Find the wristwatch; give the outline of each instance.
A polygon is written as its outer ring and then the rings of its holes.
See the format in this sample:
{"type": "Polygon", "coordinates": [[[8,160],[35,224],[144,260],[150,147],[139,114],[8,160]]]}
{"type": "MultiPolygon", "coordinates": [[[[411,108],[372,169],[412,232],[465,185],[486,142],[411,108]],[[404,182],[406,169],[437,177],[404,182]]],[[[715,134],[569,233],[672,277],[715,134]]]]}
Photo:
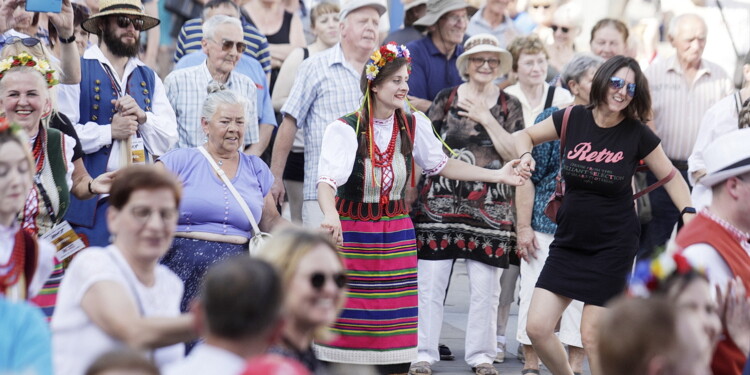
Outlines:
{"type": "Polygon", "coordinates": [[[687,206],[683,208],[680,214],[680,216],[681,216],[687,213],[695,214],[697,212],[695,208],[693,207],[687,206]]]}
{"type": "Polygon", "coordinates": [[[58,40],[62,43],[64,44],[68,44],[74,42],[76,39],[75,32],[74,34],[67,38],[63,38],[60,36],[58,36],[58,40]]]}

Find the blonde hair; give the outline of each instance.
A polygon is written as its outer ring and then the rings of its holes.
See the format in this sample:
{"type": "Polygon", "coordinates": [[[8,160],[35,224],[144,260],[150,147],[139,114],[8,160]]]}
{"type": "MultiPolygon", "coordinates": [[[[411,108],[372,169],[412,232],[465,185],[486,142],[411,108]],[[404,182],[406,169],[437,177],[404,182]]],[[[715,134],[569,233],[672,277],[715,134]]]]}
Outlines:
{"type": "MultiPolygon", "coordinates": [[[[4,59],[13,56],[17,56],[23,52],[25,52],[38,59],[45,60],[49,63],[50,67],[54,71],[53,75],[55,79],[61,80],[62,72],[59,64],[50,58],[51,54],[41,41],[37,44],[31,47],[28,47],[22,44],[20,40],[10,44],[6,44],[0,51],[0,58],[4,59]]],[[[45,81],[45,87],[48,91],[49,98],[52,110],[57,113],[57,88],[56,86],[48,88],[45,81]]],[[[26,70],[22,70],[18,68],[12,68],[2,77],[4,77],[9,73],[14,71],[21,72],[26,72],[26,70]]],[[[47,117],[44,122],[46,127],[48,117],[47,117]]],[[[32,69],[36,74],[40,74],[39,72],[32,69]]]]}

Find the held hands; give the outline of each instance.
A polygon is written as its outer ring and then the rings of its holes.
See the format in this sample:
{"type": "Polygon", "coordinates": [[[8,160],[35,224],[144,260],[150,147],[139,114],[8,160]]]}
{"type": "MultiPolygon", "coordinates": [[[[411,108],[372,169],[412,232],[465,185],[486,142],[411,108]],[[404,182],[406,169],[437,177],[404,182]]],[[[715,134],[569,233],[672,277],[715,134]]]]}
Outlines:
{"type": "Polygon", "coordinates": [[[531,258],[529,257],[537,258],[536,253],[540,246],[539,245],[533,230],[530,226],[526,225],[527,226],[519,226],[517,229],[517,247],[516,251],[517,255],[525,261],[529,262],[531,258]]]}
{"type": "Polygon", "coordinates": [[[531,152],[524,152],[519,159],[521,162],[518,168],[522,173],[526,174],[527,172],[529,176],[535,169],[536,163],[531,154],[531,152]]]}
{"type": "Polygon", "coordinates": [[[326,234],[330,236],[332,240],[340,247],[343,243],[343,238],[341,224],[339,217],[336,215],[326,215],[321,223],[321,230],[326,234]]]}
{"type": "Polygon", "coordinates": [[[531,176],[531,172],[527,171],[520,167],[522,162],[520,159],[515,159],[505,164],[500,170],[497,170],[497,178],[495,182],[509,185],[514,186],[519,186],[524,184],[527,179],[531,176]]]}

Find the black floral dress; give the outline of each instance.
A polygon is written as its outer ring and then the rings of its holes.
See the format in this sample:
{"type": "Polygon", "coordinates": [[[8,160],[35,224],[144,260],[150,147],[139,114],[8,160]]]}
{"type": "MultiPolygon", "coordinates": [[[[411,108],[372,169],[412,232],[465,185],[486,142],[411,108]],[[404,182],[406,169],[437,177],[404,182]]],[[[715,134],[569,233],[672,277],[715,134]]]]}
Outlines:
{"type": "MultiPolygon", "coordinates": [[[[507,185],[457,181],[435,175],[426,179],[420,189],[420,195],[413,214],[413,219],[417,236],[418,259],[441,260],[461,258],[471,259],[495,267],[508,268],[508,253],[516,249],[514,194],[515,189],[507,185]]],[[[428,112],[428,116],[445,142],[456,153],[452,157],[480,167],[499,170],[505,162],[497,152],[484,126],[458,114],[458,93],[451,95],[455,88],[448,88],[438,94],[428,112]]],[[[497,103],[490,110],[493,116],[507,132],[512,133],[524,128],[522,108],[518,99],[501,91],[497,103]]]]}

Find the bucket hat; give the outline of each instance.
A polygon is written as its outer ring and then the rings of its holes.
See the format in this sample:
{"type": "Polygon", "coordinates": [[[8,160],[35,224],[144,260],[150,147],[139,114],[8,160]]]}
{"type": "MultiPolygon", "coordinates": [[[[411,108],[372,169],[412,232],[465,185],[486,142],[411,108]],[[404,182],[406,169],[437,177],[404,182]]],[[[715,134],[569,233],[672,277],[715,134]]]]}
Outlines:
{"type": "Polygon", "coordinates": [[[710,187],[715,185],[731,177],[741,175],[750,171],[750,132],[750,128],[745,128],[722,135],[709,144],[704,151],[704,157],[707,174],[698,182],[704,185],[710,187]]]}
{"type": "Polygon", "coordinates": [[[112,15],[129,15],[138,16],[142,18],[144,22],[141,32],[147,30],[159,25],[160,21],[159,19],[147,15],[144,10],[141,0],[99,0],[99,6],[100,12],[93,15],[85,21],[81,25],[84,30],[90,33],[94,34],[98,33],[97,26],[98,19],[112,15]]]}
{"type": "MultiPolygon", "coordinates": [[[[499,77],[510,71],[512,64],[512,55],[506,50],[500,47],[500,43],[496,37],[487,33],[475,35],[466,40],[464,44],[464,51],[457,59],[456,64],[460,74],[464,76],[466,70],[461,68],[467,65],[467,59],[472,55],[483,52],[491,52],[498,55],[500,62],[497,73],[499,77]]],[[[464,79],[468,79],[468,77],[463,77],[464,79]]]]}
{"type": "Polygon", "coordinates": [[[444,14],[456,10],[468,8],[470,6],[463,0],[428,0],[427,5],[427,11],[425,15],[413,23],[414,26],[427,27],[434,25],[444,14]]]}
{"type": "Polygon", "coordinates": [[[343,5],[340,11],[339,15],[339,19],[342,20],[349,14],[353,11],[363,7],[371,7],[375,9],[381,17],[386,11],[386,7],[384,1],[380,0],[347,0],[343,5]]]}
{"type": "Polygon", "coordinates": [[[427,4],[428,0],[413,0],[411,1],[403,1],[404,12],[406,12],[413,8],[414,8],[420,5],[427,4]]]}

